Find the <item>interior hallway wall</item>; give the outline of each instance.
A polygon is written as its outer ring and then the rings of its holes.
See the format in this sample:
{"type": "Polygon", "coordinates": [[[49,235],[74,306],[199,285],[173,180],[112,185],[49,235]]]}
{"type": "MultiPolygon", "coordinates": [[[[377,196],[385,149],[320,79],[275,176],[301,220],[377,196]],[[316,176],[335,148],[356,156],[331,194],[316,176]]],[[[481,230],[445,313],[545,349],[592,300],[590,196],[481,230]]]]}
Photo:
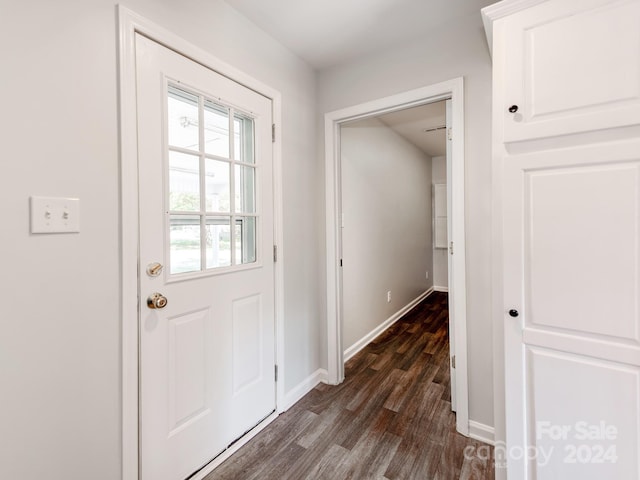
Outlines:
{"type": "MultiPolygon", "coordinates": [[[[115,480],[121,476],[121,423],[119,249],[119,193],[117,21],[115,0],[4,1],[0,18],[0,54],[3,64],[0,133],[3,160],[0,175],[0,211],[4,224],[0,241],[3,271],[0,352],[1,410],[0,479],[115,480]],[[29,235],[29,197],[33,195],[80,197],[80,234],[29,235]]],[[[284,193],[284,243],[280,250],[284,264],[286,343],[285,387],[287,392],[320,367],[326,354],[319,344],[324,326],[323,307],[319,294],[323,268],[319,239],[323,235],[316,217],[322,197],[316,180],[322,176],[313,148],[316,136],[315,113],[316,74],[309,66],[220,0],[126,0],[126,6],[282,93],[284,193]]]]}
{"type": "MultiPolygon", "coordinates": [[[[427,33],[421,38],[362,58],[355,62],[320,71],[318,83],[318,107],[320,115],[350,106],[462,76],[465,82],[466,236],[467,246],[467,306],[469,397],[469,419],[493,427],[492,323],[491,318],[491,167],[491,63],[480,14],[478,12],[427,33]]],[[[324,162],[323,144],[319,143],[319,161],[324,162]]]]}
{"type": "Polygon", "coordinates": [[[342,230],[343,270],[343,347],[348,349],[433,285],[424,272],[432,272],[431,187],[431,158],[392,130],[375,117],[342,126],[341,134],[342,208],[345,226],[342,230]],[[391,291],[391,301],[387,302],[387,291],[391,291]]]}

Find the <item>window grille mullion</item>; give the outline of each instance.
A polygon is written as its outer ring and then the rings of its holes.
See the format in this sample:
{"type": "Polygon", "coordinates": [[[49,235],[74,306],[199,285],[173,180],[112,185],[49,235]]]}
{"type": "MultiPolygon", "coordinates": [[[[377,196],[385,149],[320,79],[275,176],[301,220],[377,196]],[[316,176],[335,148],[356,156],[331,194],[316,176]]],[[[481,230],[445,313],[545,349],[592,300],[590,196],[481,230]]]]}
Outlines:
{"type": "Polygon", "coordinates": [[[199,148],[199,173],[200,195],[200,210],[199,214],[200,218],[200,254],[201,271],[205,271],[207,263],[207,246],[206,242],[207,238],[206,223],[206,192],[205,169],[205,158],[204,153],[205,149],[204,126],[204,100],[203,96],[198,96],[198,126],[199,148]]]}

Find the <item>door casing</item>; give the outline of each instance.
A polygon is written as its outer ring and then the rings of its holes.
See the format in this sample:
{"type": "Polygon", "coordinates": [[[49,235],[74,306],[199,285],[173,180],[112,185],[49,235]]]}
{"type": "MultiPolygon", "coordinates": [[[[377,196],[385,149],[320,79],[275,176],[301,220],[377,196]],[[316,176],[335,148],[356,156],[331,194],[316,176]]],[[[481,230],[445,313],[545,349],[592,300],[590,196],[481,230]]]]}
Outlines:
{"type": "Polygon", "coordinates": [[[325,117],[325,193],[326,217],[327,335],[328,359],[328,383],[338,384],[344,380],[344,349],[342,343],[342,286],[340,266],[341,243],[340,226],[340,126],[345,122],[377,116],[382,114],[448,99],[452,102],[451,122],[453,134],[451,145],[452,167],[447,180],[452,196],[452,207],[450,214],[452,234],[449,240],[454,242],[454,255],[449,257],[450,292],[453,298],[450,308],[450,315],[455,324],[456,388],[456,429],[464,435],[469,435],[466,320],[465,211],[464,178],[464,84],[462,76],[447,81],[327,113],[325,117]]]}
{"type": "MultiPolygon", "coordinates": [[[[119,113],[120,182],[120,280],[122,403],[122,480],[133,480],[139,479],[139,325],[138,305],[140,294],[138,284],[138,223],[138,181],[136,116],[135,34],[139,33],[270,99],[273,106],[273,121],[276,126],[281,125],[281,93],[158,25],[118,4],[119,113]]],[[[274,419],[283,407],[286,367],[284,361],[284,293],[282,251],[280,251],[274,274],[276,338],[276,360],[279,372],[276,393],[277,412],[236,443],[196,476],[194,480],[201,478],[214,468],[274,419]]],[[[274,245],[283,245],[282,220],[283,216],[281,140],[280,128],[276,128],[273,145],[274,233],[274,245]]]]}

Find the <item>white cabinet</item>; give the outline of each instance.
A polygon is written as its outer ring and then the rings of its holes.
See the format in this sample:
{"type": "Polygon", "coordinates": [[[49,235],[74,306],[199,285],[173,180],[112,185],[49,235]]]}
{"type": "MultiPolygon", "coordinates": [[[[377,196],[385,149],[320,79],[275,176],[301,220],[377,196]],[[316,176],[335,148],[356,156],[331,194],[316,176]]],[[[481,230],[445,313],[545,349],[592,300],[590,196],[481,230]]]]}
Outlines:
{"type": "Polygon", "coordinates": [[[506,438],[505,465],[497,465],[497,477],[506,465],[509,480],[599,479],[636,480],[640,477],[640,222],[640,0],[505,0],[482,10],[493,41],[493,114],[494,222],[496,283],[494,299],[497,328],[503,332],[505,354],[496,365],[503,368],[506,438]]]}
{"type": "Polygon", "coordinates": [[[448,224],[447,219],[447,184],[433,184],[433,240],[434,248],[439,249],[444,249],[448,248],[448,237],[447,228],[448,224]]]}
{"type": "Polygon", "coordinates": [[[558,0],[548,1],[512,15],[504,23],[502,38],[510,39],[502,45],[504,68],[501,81],[505,88],[504,104],[499,106],[504,118],[504,141],[509,142],[624,126],[640,123],[640,2],[631,0],[558,0]],[[516,112],[509,112],[510,107],[518,107],[516,112]]]}

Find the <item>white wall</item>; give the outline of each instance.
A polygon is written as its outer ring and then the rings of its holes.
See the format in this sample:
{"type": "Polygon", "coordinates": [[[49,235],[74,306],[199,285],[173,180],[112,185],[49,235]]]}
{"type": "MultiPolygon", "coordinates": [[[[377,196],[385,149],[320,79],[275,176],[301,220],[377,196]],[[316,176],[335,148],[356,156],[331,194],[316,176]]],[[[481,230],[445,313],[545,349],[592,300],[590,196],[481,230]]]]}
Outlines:
{"type": "MultiPolygon", "coordinates": [[[[468,335],[469,411],[470,419],[489,426],[493,425],[491,292],[490,209],[491,192],[490,145],[491,105],[491,63],[479,12],[428,33],[422,39],[362,58],[356,62],[322,71],[319,76],[318,106],[320,115],[339,109],[457,77],[465,76],[465,118],[467,281],[468,335]]],[[[320,145],[322,159],[324,154],[320,145]]]]}
{"type": "MultiPolygon", "coordinates": [[[[30,480],[46,478],[54,480],[120,479],[121,455],[119,284],[118,141],[116,10],[114,0],[3,1],[0,28],[1,85],[3,93],[0,133],[2,156],[0,175],[0,211],[3,221],[0,249],[2,261],[0,359],[0,478],[30,480]],[[81,202],[81,233],[68,235],[29,235],[28,199],[30,195],[77,196],[81,202]]],[[[285,243],[280,250],[284,264],[286,331],[286,390],[290,389],[320,367],[325,354],[319,347],[324,321],[319,293],[322,284],[319,222],[316,215],[323,196],[316,180],[322,177],[313,148],[315,137],[315,73],[307,65],[219,0],[127,0],[127,6],[274,88],[283,94],[284,231],[285,243]]]]}
{"type": "MultiPolygon", "coordinates": [[[[433,248],[433,284],[435,287],[448,288],[448,250],[440,248],[433,248]]],[[[446,156],[439,156],[437,157],[432,157],[432,184],[446,184],[447,180],[446,169],[446,156]]]]}
{"type": "Polygon", "coordinates": [[[426,280],[425,271],[432,272],[431,189],[431,158],[375,118],[354,122],[341,129],[342,210],[344,215],[344,226],[342,230],[343,254],[343,344],[345,351],[426,290],[432,283],[426,280]],[[387,303],[387,291],[391,291],[391,302],[387,303]]]}

